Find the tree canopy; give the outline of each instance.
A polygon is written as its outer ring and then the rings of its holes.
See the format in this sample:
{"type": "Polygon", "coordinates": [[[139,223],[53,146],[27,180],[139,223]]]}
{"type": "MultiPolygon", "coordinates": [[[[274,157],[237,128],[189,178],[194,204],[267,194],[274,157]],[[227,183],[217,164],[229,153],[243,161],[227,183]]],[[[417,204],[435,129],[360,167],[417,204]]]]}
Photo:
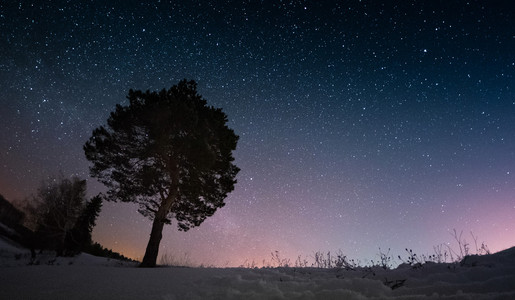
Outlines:
{"type": "Polygon", "coordinates": [[[175,218],[179,230],[185,231],[199,225],[219,208],[224,206],[224,200],[234,188],[236,175],[240,169],[233,163],[232,151],[236,149],[238,137],[227,125],[228,120],[226,115],[221,109],[208,106],[206,100],[197,93],[196,82],[183,80],[167,90],[157,92],[129,90],[128,97],[129,105],[118,104],[107,120],[107,125],[96,128],[84,147],[86,158],[94,164],[90,169],[91,174],[108,187],[107,200],[139,203],[139,213],[153,220],[152,232],[142,266],[155,266],[163,224],[169,224],[175,218]]]}

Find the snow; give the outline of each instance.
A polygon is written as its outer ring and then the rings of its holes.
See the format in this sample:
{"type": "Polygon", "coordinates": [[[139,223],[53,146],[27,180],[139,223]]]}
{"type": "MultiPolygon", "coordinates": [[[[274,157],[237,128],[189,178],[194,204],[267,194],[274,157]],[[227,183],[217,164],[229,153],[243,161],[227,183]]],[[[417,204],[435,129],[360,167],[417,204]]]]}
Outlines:
{"type": "Polygon", "coordinates": [[[38,256],[38,265],[28,265],[31,252],[5,239],[0,239],[0,299],[224,299],[515,299],[515,247],[492,255],[470,256],[460,263],[428,263],[416,268],[404,264],[393,270],[385,270],[381,268],[359,268],[355,270],[306,268],[264,268],[260,269],[238,268],[183,268],[165,267],[149,269],[136,268],[135,264],[83,254],[73,258],[55,258],[48,254],[38,256]]]}

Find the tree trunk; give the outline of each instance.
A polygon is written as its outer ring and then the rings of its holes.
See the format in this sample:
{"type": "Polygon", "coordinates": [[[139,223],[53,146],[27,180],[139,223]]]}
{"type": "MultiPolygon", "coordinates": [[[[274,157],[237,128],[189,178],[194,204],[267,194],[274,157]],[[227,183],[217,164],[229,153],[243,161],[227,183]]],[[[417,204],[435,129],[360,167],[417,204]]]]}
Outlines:
{"type": "Polygon", "coordinates": [[[170,209],[173,200],[172,196],[162,202],[155,216],[153,223],[149,241],[147,245],[145,254],[140,267],[155,267],[158,255],[160,242],[162,238],[162,231],[165,223],[166,217],[170,209]]]}
{"type": "Polygon", "coordinates": [[[164,220],[156,216],[154,219],[151,232],[149,241],[147,245],[145,254],[142,262],[139,267],[155,267],[159,250],[160,242],[162,238],[162,232],[164,225],[164,220]]]}

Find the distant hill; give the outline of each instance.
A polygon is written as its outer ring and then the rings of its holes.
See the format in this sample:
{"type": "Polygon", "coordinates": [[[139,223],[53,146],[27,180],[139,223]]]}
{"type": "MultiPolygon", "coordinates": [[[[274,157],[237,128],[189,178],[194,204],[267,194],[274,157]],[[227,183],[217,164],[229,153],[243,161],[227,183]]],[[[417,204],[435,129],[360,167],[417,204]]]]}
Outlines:
{"type": "Polygon", "coordinates": [[[0,222],[12,227],[18,224],[21,224],[25,216],[25,214],[13,205],[0,194],[0,222]]]}

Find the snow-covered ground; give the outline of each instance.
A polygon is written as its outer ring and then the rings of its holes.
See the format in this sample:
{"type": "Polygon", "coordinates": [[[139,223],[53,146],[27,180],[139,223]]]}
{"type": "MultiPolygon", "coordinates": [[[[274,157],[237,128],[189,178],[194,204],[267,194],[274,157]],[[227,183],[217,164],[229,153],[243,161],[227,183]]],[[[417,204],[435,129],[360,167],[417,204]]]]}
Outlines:
{"type": "Polygon", "coordinates": [[[492,255],[471,256],[462,264],[426,264],[419,268],[403,265],[394,270],[372,269],[365,268],[357,270],[302,268],[271,268],[257,269],[235,268],[176,268],[166,267],[150,269],[139,269],[133,264],[82,254],[74,258],[61,258],[55,259],[51,256],[38,256],[38,265],[26,265],[30,260],[30,252],[4,239],[0,239],[0,299],[270,299],[515,299],[515,247],[492,255]]]}

